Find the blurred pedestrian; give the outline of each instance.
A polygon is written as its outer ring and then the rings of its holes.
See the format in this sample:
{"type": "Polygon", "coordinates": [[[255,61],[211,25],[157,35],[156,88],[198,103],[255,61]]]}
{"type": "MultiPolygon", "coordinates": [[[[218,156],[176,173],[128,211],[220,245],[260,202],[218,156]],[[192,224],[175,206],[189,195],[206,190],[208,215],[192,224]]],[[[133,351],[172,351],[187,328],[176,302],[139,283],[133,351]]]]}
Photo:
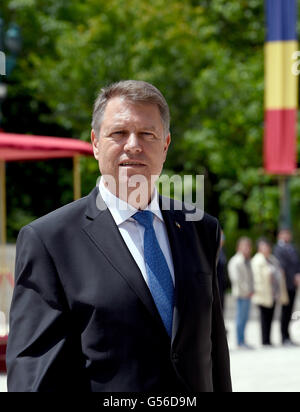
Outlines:
{"type": "Polygon", "coordinates": [[[287,306],[288,302],[288,296],[284,274],[277,259],[272,254],[272,247],[270,242],[264,238],[259,238],[257,245],[257,252],[251,261],[251,263],[254,279],[254,289],[253,302],[258,305],[260,312],[261,326],[262,340],[262,344],[266,346],[271,346],[271,342],[270,337],[271,333],[271,329],[275,308],[277,302],[287,306]]]}
{"type": "Polygon", "coordinates": [[[251,306],[251,299],[253,292],[253,275],[251,267],[251,263],[252,242],[250,238],[246,237],[241,237],[237,243],[237,253],[229,260],[228,267],[228,272],[232,287],[232,293],[236,300],[236,319],[237,341],[239,348],[251,348],[245,341],[245,330],[248,319],[251,306]]]}
{"type": "Polygon", "coordinates": [[[221,233],[221,244],[218,262],[217,267],[217,274],[219,290],[220,298],[223,311],[224,313],[225,299],[225,292],[227,288],[228,283],[227,266],[227,259],[226,254],[224,249],[225,237],[223,230],[221,233]]]}
{"type": "Polygon", "coordinates": [[[292,243],[292,232],[286,228],[282,228],[278,234],[278,242],[274,249],[274,254],[279,261],[285,275],[289,299],[289,303],[282,307],[281,320],[281,332],[283,345],[288,346],[295,345],[291,340],[289,332],[289,325],[293,309],[297,288],[300,284],[300,254],[292,243]]]}

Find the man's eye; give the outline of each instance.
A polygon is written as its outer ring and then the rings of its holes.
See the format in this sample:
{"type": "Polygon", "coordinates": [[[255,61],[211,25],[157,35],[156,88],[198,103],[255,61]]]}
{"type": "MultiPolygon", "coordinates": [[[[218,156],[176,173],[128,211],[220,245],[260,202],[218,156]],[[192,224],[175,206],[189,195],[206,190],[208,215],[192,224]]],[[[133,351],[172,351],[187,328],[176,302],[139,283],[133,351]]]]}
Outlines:
{"type": "Polygon", "coordinates": [[[154,136],[154,134],[150,132],[142,132],[141,134],[147,138],[153,138],[154,136]]]}
{"type": "Polygon", "coordinates": [[[121,137],[123,136],[125,132],[123,131],[116,131],[110,134],[112,135],[110,136],[115,137],[121,137]]]}

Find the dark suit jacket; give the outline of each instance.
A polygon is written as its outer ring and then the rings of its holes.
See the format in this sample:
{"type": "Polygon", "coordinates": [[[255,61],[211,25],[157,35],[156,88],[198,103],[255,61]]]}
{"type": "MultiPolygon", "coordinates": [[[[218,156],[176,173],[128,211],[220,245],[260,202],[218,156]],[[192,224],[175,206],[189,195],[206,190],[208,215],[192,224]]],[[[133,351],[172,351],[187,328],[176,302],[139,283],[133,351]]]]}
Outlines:
{"type": "Polygon", "coordinates": [[[171,342],[166,332],[149,290],[108,209],[100,211],[96,204],[98,189],[94,189],[88,196],[59,209],[35,221],[21,230],[17,242],[16,281],[10,316],[10,329],[7,351],[8,391],[90,391],[94,392],[127,391],[137,392],[156,391],[186,392],[191,391],[231,391],[228,350],[216,279],[216,264],[220,232],[217,220],[207,215],[200,222],[186,222],[183,211],[163,211],[172,253],[176,280],[173,330],[171,342]]]}
{"type": "Polygon", "coordinates": [[[288,244],[277,243],[274,248],[273,252],[279,261],[280,264],[285,273],[286,278],[287,290],[293,290],[297,289],[297,288],[294,282],[295,276],[298,273],[300,273],[300,257],[298,252],[294,245],[290,243],[288,244]]]}

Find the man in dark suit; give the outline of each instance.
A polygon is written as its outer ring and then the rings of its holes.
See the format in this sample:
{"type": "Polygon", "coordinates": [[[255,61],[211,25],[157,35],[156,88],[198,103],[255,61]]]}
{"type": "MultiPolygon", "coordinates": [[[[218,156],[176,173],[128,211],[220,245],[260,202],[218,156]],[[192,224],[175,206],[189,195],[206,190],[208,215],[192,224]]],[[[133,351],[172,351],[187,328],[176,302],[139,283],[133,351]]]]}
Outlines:
{"type": "Polygon", "coordinates": [[[289,325],[292,313],[297,290],[297,287],[300,286],[300,256],[294,245],[292,243],[292,232],[287,228],[282,228],[278,234],[278,241],[274,249],[274,254],[277,258],[285,274],[287,288],[289,299],[289,303],[282,306],[281,317],[281,332],[283,345],[288,346],[294,345],[290,338],[289,329],[289,325]]]}
{"type": "Polygon", "coordinates": [[[198,221],[185,218],[189,212],[183,206],[158,195],[154,185],[155,177],[160,175],[170,142],[168,106],[162,94],[153,86],[145,82],[123,81],[102,90],[95,103],[91,137],[95,155],[102,175],[100,183],[88,196],[59,209],[35,221],[21,230],[17,243],[16,278],[10,317],[10,329],[7,352],[8,391],[61,391],[76,390],[94,392],[127,391],[147,392],[151,391],[172,392],[231,391],[228,349],[217,284],[216,268],[220,239],[220,228],[216,219],[206,214],[198,221]]]}

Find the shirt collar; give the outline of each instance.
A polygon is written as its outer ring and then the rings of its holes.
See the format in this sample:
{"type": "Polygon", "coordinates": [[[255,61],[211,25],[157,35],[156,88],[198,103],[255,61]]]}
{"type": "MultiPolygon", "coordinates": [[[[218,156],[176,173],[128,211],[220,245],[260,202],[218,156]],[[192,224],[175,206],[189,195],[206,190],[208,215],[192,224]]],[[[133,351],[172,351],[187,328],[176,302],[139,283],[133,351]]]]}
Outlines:
{"type": "MultiPolygon", "coordinates": [[[[106,188],[104,182],[102,176],[99,183],[99,189],[101,196],[103,200],[107,206],[113,218],[118,226],[120,225],[132,217],[139,210],[137,209],[121,199],[117,197],[106,188]]],[[[151,201],[144,210],[149,210],[158,218],[163,222],[163,219],[161,211],[159,207],[158,194],[156,187],[154,187],[151,201]]]]}

